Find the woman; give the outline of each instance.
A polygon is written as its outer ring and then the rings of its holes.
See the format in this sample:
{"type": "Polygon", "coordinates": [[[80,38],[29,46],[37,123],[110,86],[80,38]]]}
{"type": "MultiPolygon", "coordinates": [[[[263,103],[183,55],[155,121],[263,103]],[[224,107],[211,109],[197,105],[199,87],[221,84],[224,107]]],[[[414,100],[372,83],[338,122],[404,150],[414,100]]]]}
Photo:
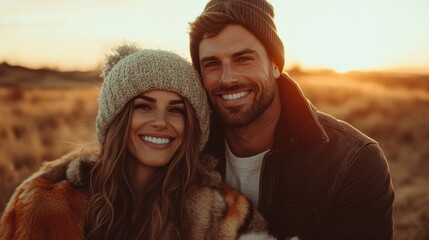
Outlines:
{"type": "MultiPolygon", "coordinates": [[[[100,94],[98,115],[96,121],[96,132],[101,150],[84,149],[73,152],[58,160],[49,163],[19,186],[9,202],[1,218],[0,239],[235,239],[243,233],[264,232],[265,221],[252,207],[251,203],[237,191],[221,182],[220,176],[213,170],[215,162],[212,158],[199,156],[208,138],[210,112],[205,93],[201,85],[198,75],[187,61],[174,53],[158,50],[142,50],[130,45],[123,45],[109,56],[103,70],[103,83],[100,94]]],[[[255,239],[265,239],[266,235],[260,234],[255,239]]]]}

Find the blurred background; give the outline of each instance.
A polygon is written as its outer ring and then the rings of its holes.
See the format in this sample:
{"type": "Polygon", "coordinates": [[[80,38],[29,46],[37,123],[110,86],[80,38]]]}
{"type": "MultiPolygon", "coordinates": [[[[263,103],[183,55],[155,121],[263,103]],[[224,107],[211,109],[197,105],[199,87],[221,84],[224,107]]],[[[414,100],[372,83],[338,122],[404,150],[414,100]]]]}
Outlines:
{"type": "MultiPolygon", "coordinates": [[[[350,123],[379,142],[387,157],[392,174],[396,194],[394,218],[395,224],[395,239],[429,239],[429,79],[429,2],[425,0],[363,0],[359,1],[343,0],[318,1],[314,0],[270,0],[275,9],[277,28],[286,48],[286,70],[299,84],[308,98],[321,110],[350,123]]],[[[77,1],[51,0],[17,0],[13,1],[0,1],[0,212],[2,212],[13,191],[20,182],[40,167],[43,161],[53,160],[81,145],[95,143],[95,121],[98,93],[101,81],[99,74],[105,56],[111,48],[125,41],[135,42],[143,47],[171,50],[189,59],[188,40],[188,25],[204,8],[206,1],[181,0],[128,0],[124,1],[110,0],[77,1]]]]}

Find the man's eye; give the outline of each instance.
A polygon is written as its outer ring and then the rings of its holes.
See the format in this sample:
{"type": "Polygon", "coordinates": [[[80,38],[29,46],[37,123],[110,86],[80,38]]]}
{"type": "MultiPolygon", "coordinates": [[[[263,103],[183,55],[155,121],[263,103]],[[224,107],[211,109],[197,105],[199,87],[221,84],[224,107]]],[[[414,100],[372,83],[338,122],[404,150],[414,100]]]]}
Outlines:
{"type": "Polygon", "coordinates": [[[252,60],[252,58],[243,56],[241,57],[236,58],[236,61],[239,62],[247,62],[252,60]]]}
{"type": "Polygon", "coordinates": [[[220,65],[219,64],[218,62],[211,61],[213,62],[209,62],[205,63],[203,67],[206,69],[209,69],[214,68],[220,65]]]}

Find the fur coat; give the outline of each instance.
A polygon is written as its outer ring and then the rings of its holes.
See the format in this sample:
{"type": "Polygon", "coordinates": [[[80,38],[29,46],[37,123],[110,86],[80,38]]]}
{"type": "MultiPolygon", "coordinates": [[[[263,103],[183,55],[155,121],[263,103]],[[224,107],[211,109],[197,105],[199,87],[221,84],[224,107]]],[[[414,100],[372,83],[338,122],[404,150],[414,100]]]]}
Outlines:
{"type": "MultiPolygon", "coordinates": [[[[84,148],[70,153],[57,160],[45,163],[41,169],[26,180],[16,189],[5,209],[0,220],[0,239],[84,239],[84,221],[89,199],[88,177],[94,163],[97,159],[98,150],[84,148]]],[[[265,233],[266,223],[262,216],[257,212],[248,199],[239,192],[221,181],[221,177],[214,169],[217,161],[207,156],[203,161],[205,165],[203,175],[205,184],[196,188],[185,202],[185,214],[189,224],[189,235],[191,239],[274,239],[265,233]]],[[[163,239],[170,239],[169,233],[173,228],[168,226],[163,239]]]]}

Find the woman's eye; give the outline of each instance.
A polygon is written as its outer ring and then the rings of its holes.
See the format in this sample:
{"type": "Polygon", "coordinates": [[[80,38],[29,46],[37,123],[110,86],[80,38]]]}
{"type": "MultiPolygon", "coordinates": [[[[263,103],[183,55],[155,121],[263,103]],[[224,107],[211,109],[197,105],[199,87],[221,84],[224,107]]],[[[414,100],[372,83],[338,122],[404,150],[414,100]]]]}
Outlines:
{"type": "Polygon", "coordinates": [[[135,109],[150,110],[151,108],[147,105],[143,104],[139,104],[134,107],[135,109]]]}
{"type": "Polygon", "coordinates": [[[185,110],[181,108],[174,108],[170,110],[170,112],[182,114],[184,115],[185,114],[185,110]]]}

